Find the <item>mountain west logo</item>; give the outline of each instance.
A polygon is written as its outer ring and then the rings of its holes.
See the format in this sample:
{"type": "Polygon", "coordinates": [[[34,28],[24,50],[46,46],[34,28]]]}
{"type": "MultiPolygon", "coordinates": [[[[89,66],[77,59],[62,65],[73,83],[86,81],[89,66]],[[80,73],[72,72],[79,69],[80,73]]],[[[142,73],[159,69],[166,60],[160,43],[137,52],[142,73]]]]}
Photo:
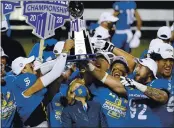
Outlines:
{"type": "Polygon", "coordinates": [[[34,29],[32,33],[38,37],[44,39],[48,38],[56,34],[53,32],[58,28],[64,25],[65,20],[68,19],[69,19],[68,2],[69,1],[24,1],[24,6],[23,15],[27,17],[27,23],[30,25],[34,27],[34,29]]]}
{"type": "Polygon", "coordinates": [[[14,11],[15,7],[20,7],[20,1],[17,2],[13,0],[14,1],[7,0],[9,1],[5,0],[7,1],[3,0],[1,2],[1,14],[4,14],[5,15],[14,11]]]}
{"type": "Polygon", "coordinates": [[[16,108],[16,104],[11,98],[11,94],[12,93],[8,92],[5,94],[1,93],[1,110],[0,108],[1,118],[2,120],[5,119],[9,118],[12,114],[14,111],[15,113],[16,108]]]}

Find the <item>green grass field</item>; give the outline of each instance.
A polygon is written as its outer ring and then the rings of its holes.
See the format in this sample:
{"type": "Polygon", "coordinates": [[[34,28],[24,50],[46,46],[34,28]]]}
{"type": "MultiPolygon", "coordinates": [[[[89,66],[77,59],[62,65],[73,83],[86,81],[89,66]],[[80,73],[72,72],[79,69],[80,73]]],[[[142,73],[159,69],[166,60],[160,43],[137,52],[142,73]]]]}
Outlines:
{"type": "MultiPolygon", "coordinates": [[[[137,57],[139,57],[144,50],[145,49],[147,49],[149,45],[150,40],[149,42],[149,40],[141,40],[141,43],[139,47],[134,49],[133,48],[131,54],[137,57]]],[[[30,51],[34,44],[32,43],[32,39],[34,38],[13,38],[19,41],[23,46],[25,50],[27,55],[28,55],[30,51]]]]}

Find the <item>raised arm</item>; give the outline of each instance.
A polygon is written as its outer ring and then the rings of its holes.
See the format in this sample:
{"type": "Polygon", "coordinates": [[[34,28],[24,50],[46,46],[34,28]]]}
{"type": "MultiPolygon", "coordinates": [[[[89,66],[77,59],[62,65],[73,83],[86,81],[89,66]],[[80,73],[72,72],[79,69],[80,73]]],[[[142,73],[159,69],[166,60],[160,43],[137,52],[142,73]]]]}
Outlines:
{"type": "Polygon", "coordinates": [[[167,92],[161,89],[155,88],[148,86],[142,84],[137,82],[132,79],[127,78],[123,77],[121,77],[121,83],[125,86],[133,87],[141,91],[142,92],[151,99],[157,102],[162,104],[166,104],[168,100],[168,96],[167,92]]]}
{"type": "Polygon", "coordinates": [[[121,81],[117,79],[110,75],[109,75],[104,71],[96,67],[91,63],[88,63],[88,67],[90,71],[96,79],[100,80],[101,81],[106,85],[112,89],[112,90],[118,94],[126,95],[126,91],[124,87],[120,82],[121,81]]]}
{"type": "Polygon", "coordinates": [[[35,93],[35,92],[39,91],[50,84],[51,83],[59,77],[60,77],[62,73],[64,70],[64,69],[66,62],[67,58],[67,54],[70,50],[70,49],[74,47],[74,43],[73,40],[67,40],[65,43],[63,51],[63,53],[62,53],[57,57],[56,62],[53,63],[55,63],[51,71],[46,74],[43,76],[37,79],[37,81],[29,88],[22,93],[24,97],[28,97],[35,93]]]}
{"type": "Polygon", "coordinates": [[[133,72],[134,68],[135,68],[136,64],[135,60],[136,58],[130,54],[118,48],[114,47],[113,52],[112,50],[113,54],[115,54],[117,56],[122,56],[127,60],[129,67],[130,72],[133,72]]]}
{"type": "Polygon", "coordinates": [[[57,59],[55,64],[53,68],[50,72],[39,78],[37,80],[32,86],[23,92],[23,95],[26,97],[30,96],[36,92],[39,91],[45,87],[46,87],[59,77],[60,77],[64,69],[66,62],[67,56],[68,55],[64,53],[60,55],[57,59]]]}
{"type": "Polygon", "coordinates": [[[168,100],[168,98],[169,98],[167,93],[166,92],[166,91],[160,89],[154,88],[147,86],[147,88],[145,92],[144,93],[145,95],[158,102],[162,104],[166,104],[168,100]]]}
{"type": "Polygon", "coordinates": [[[140,16],[137,10],[135,10],[135,16],[137,23],[137,28],[140,32],[142,25],[142,21],[140,16]]]}

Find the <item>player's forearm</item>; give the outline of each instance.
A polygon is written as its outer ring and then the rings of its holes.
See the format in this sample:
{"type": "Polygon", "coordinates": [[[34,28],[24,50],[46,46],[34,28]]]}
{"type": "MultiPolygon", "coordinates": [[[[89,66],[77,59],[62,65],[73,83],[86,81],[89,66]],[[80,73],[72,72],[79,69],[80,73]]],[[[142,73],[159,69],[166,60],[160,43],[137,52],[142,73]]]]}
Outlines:
{"type": "Polygon", "coordinates": [[[23,93],[26,97],[30,96],[36,92],[39,91],[44,88],[44,86],[40,78],[38,79],[37,80],[34,84],[35,85],[33,85],[29,88],[23,93]]]}
{"type": "Polygon", "coordinates": [[[130,72],[133,72],[134,69],[136,64],[134,60],[135,60],[135,57],[128,53],[120,49],[115,47],[113,50],[113,54],[115,54],[117,56],[122,56],[127,60],[129,67],[130,72]]]}
{"type": "Polygon", "coordinates": [[[51,71],[46,74],[43,76],[37,79],[37,81],[33,84],[35,85],[33,85],[24,92],[24,96],[31,96],[31,95],[45,87],[47,87],[49,85],[55,80],[60,77],[64,69],[66,63],[67,55],[68,54],[62,53],[56,60],[56,62],[54,66],[51,71]]]}
{"type": "Polygon", "coordinates": [[[166,92],[162,90],[154,88],[148,86],[145,92],[144,93],[144,94],[157,102],[162,103],[160,104],[165,104],[168,100],[168,96],[166,92]]]}
{"type": "Polygon", "coordinates": [[[88,66],[89,70],[93,75],[96,79],[101,80],[102,80],[105,75],[105,71],[102,70],[98,68],[91,63],[89,63],[88,66]]]}
{"type": "Polygon", "coordinates": [[[126,91],[124,87],[121,85],[120,80],[117,79],[110,75],[109,75],[104,71],[94,66],[94,68],[91,68],[91,72],[95,78],[101,81],[106,85],[109,87],[115,92],[119,94],[123,94],[126,95],[126,91]]]}
{"type": "Polygon", "coordinates": [[[109,74],[104,83],[104,84],[108,86],[108,87],[112,89],[112,91],[116,92],[117,94],[124,95],[124,96],[128,94],[127,93],[124,87],[125,86],[121,86],[123,85],[121,84],[119,79],[117,79],[110,75],[109,74]]]}
{"type": "Polygon", "coordinates": [[[135,10],[135,15],[137,22],[137,29],[140,30],[141,30],[142,25],[142,21],[140,16],[137,10],[135,10]]]}

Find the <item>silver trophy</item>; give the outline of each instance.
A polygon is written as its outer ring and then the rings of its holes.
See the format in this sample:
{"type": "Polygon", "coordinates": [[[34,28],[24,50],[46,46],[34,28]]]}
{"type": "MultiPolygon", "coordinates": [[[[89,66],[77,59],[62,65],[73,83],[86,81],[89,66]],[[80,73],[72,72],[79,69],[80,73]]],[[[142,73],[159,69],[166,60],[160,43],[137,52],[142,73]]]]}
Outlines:
{"type": "Polygon", "coordinates": [[[70,27],[69,38],[74,40],[75,42],[75,48],[70,51],[70,55],[68,60],[70,61],[74,61],[74,62],[78,61],[87,60],[95,58],[95,55],[91,44],[89,39],[89,35],[87,31],[86,30],[86,23],[84,19],[83,21],[83,16],[82,16],[84,11],[84,7],[82,2],[78,1],[70,1],[69,4],[69,11],[71,16],[70,27]]]}

